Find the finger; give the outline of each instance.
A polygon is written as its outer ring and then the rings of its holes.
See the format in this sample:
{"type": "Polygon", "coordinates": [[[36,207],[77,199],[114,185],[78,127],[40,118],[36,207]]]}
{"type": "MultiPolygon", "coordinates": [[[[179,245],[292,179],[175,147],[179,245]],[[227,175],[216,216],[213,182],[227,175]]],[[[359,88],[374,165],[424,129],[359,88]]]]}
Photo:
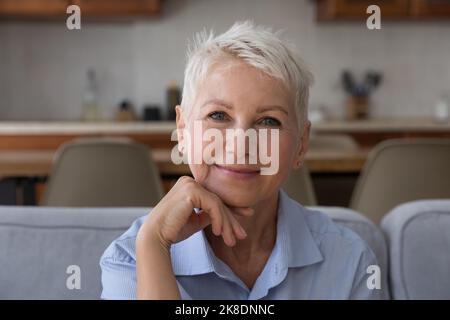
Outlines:
{"type": "MultiPolygon", "coordinates": [[[[232,217],[230,210],[217,195],[204,188],[198,183],[194,182],[197,190],[193,193],[197,196],[192,198],[194,207],[199,207],[210,215],[213,234],[217,236],[222,235],[225,244],[229,246],[234,246],[236,242],[235,232],[235,228],[229,217],[232,217]]],[[[242,210],[248,214],[249,210],[242,210]]],[[[241,237],[242,232],[237,231],[241,237]]]]}
{"type": "Polygon", "coordinates": [[[222,236],[226,245],[230,246],[234,246],[236,242],[236,241],[233,228],[230,219],[230,214],[227,212],[225,207],[223,205],[222,209],[223,219],[223,229],[222,236]]]}
{"type": "Polygon", "coordinates": [[[195,181],[192,177],[188,176],[180,176],[176,182],[169,191],[168,194],[170,193],[174,193],[179,189],[184,189],[189,182],[195,181]]]}
{"type": "Polygon", "coordinates": [[[221,211],[220,202],[215,198],[219,198],[217,196],[209,192],[195,182],[196,186],[196,190],[192,194],[192,196],[188,199],[191,201],[194,208],[201,208],[201,210],[209,215],[211,223],[212,229],[214,235],[218,236],[222,234],[223,224],[223,215],[221,211]]]}
{"type": "Polygon", "coordinates": [[[207,207],[202,211],[206,212],[210,217],[213,234],[217,236],[219,236],[222,234],[224,226],[224,222],[223,215],[220,209],[220,206],[211,199],[205,199],[204,202],[211,202],[213,203],[208,203],[207,207]]]}
{"type": "Polygon", "coordinates": [[[234,232],[237,238],[241,240],[246,238],[247,236],[247,234],[245,230],[242,226],[232,214],[233,213],[229,213],[229,219],[232,225],[233,229],[234,232]]]}
{"type": "Polygon", "coordinates": [[[189,219],[192,224],[195,225],[195,232],[199,231],[203,229],[207,226],[211,224],[211,219],[209,215],[205,212],[201,211],[198,213],[193,211],[189,219]]]}
{"type": "Polygon", "coordinates": [[[215,235],[221,235],[224,241],[227,246],[235,246],[236,241],[232,225],[228,218],[229,214],[227,214],[228,209],[227,208],[222,201],[216,194],[212,193],[205,189],[205,193],[206,201],[211,201],[210,206],[220,212],[221,218],[221,226],[220,233],[215,235]]]}

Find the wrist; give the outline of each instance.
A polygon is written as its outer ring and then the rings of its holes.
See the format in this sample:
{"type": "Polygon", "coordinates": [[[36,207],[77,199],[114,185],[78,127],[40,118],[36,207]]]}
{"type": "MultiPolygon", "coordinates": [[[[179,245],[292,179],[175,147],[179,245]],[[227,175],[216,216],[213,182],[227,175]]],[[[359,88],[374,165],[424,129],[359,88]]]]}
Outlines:
{"type": "Polygon", "coordinates": [[[159,225],[153,221],[146,221],[141,227],[137,235],[136,240],[136,246],[143,247],[151,247],[153,248],[157,247],[161,247],[163,250],[170,251],[171,243],[165,240],[161,234],[159,229],[160,229],[159,225]]]}

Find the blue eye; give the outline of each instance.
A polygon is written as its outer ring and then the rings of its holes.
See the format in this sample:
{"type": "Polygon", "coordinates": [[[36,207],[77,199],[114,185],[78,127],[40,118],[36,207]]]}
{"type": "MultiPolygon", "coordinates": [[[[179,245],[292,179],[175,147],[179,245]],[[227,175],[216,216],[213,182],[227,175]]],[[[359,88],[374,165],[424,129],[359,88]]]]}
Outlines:
{"type": "Polygon", "coordinates": [[[277,119],[269,117],[265,118],[261,121],[261,125],[262,124],[266,126],[279,126],[281,125],[280,121],[277,120],[277,119]]]}
{"type": "Polygon", "coordinates": [[[213,120],[218,121],[222,121],[226,119],[226,114],[223,112],[213,112],[211,113],[207,116],[213,120]]]}

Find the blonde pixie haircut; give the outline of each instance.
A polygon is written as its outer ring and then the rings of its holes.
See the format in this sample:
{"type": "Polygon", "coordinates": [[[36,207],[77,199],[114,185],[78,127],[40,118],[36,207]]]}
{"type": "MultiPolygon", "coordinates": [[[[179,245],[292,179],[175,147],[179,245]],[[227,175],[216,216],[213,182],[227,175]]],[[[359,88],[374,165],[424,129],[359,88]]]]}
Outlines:
{"type": "Polygon", "coordinates": [[[204,31],[197,33],[190,44],[188,52],[188,60],[185,68],[183,93],[181,105],[183,109],[183,113],[188,115],[187,109],[191,109],[195,99],[197,86],[206,75],[212,65],[233,58],[237,58],[269,75],[281,80],[284,85],[293,95],[298,125],[302,128],[308,117],[307,111],[308,107],[309,90],[314,78],[305,63],[292,48],[291,44],[281,39],[278,32],[274,32],[269,28],[254,25],[251,21],[235,22],[229,30],[222,34],[215,36],[212,31],[208,32],[204,31]]]}

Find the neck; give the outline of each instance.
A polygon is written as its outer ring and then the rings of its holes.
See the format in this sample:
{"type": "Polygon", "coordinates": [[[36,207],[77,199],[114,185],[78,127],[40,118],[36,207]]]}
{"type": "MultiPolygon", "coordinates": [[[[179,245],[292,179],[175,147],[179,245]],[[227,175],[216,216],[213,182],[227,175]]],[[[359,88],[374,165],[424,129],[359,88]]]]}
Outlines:
{"type": "Polygon", "coordinates": [[[279,196],[277,192],[253,206],[254,214],[250,217],[244,217],[236,214],[235,217],[247,233],[247,237],[243,240],[237,240],[235,247],[230,247],[226,246],[222,239],[213,234],[210,226],[205,229],[205,234],[214,252],[219,258],[234,259],[240,262],[248,262],[253,256],[258,255],[262,252],[270,253],[275,245],[277,225],[277,215],[279,196]]]}

